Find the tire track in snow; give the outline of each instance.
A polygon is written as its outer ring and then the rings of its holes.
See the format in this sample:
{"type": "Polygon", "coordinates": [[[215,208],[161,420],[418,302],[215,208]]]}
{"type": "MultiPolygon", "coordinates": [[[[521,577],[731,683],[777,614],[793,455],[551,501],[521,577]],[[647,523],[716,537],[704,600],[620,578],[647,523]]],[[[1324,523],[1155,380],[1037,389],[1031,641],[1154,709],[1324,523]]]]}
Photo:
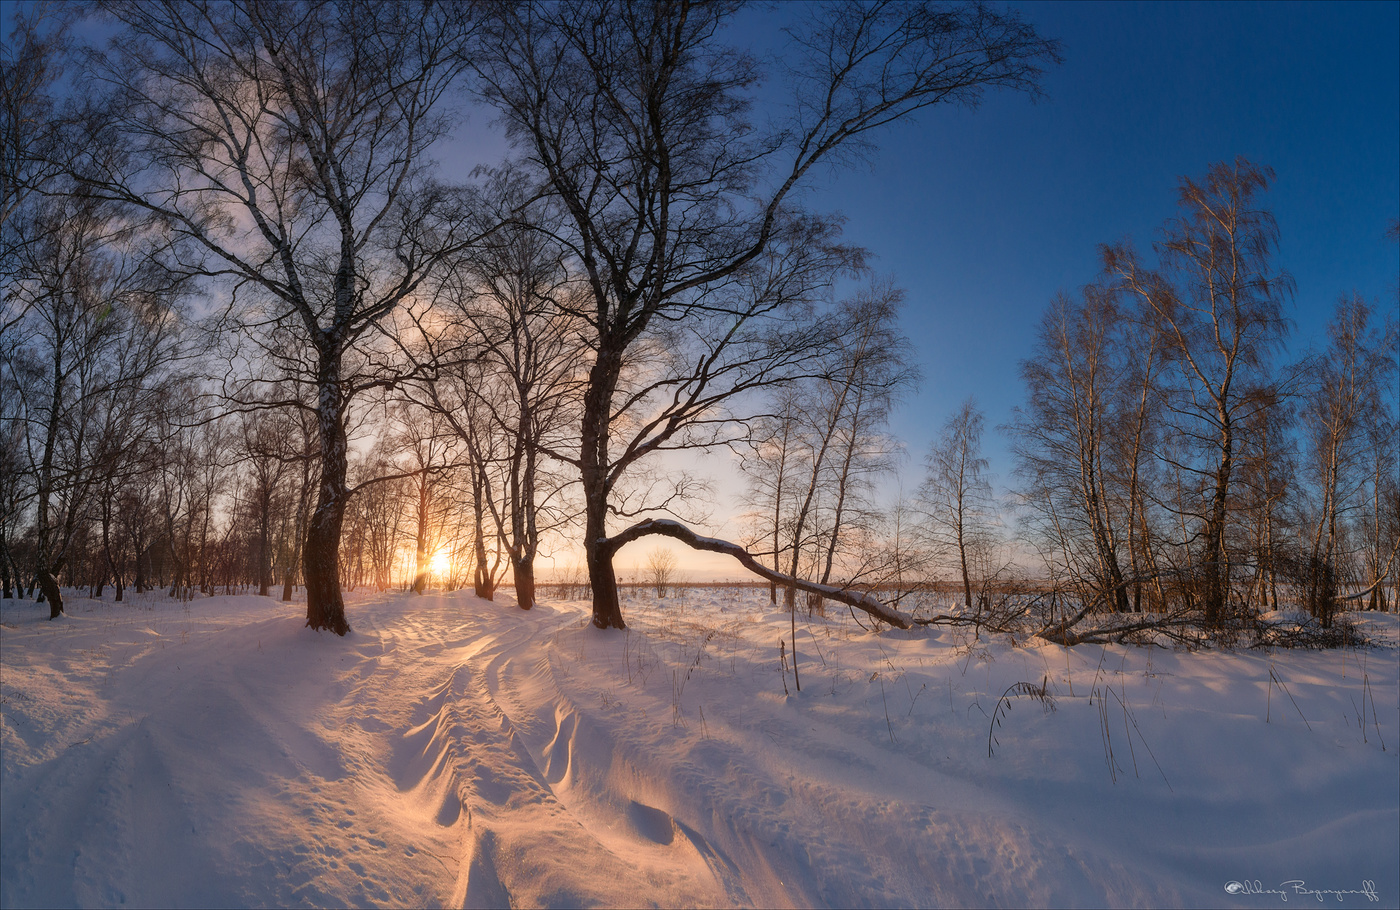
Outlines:
{"type": "MultiPolygon", "coordinates": [[[[636,836],[648,831],[685,846],[707,865],[728,904],[783,906],[882,906],[906,903],[913,894],[924,904],[1013,906],[1030,896],[1031,903],[1074,903],[1073,894],[1100,889],[1116,903],[1151,904],[1154,896],[1140,893],[1131,869],[1067,847],[1054,830],[1002,799],[896,755],[897,771],[869,765],[870,749],[821,719],[814,705],[800,712],[792,701],[757,697],[750,709],[780,741],[810,744],[812,751],[776,752],[750,728],[731,729],[716,717],[703,735],[657,721],[674,711],[657,685],[623,688],[626,647],[637,647],[620,636],[583,627],[535,636],[489,649],[482,674],[491,698],[513,718],[543,776],[566,806],[596,832],[629,827],[636,836]],[[912,796],[887,781],[926,777],[938,807],[903,801],[912,796]],[[585,710],[575,700],[593,695],[612,710],[585,710]]],[[[665,671],[653,680],[673,684],[665,671]]]]}
{"type": "MultiPolygon", "coordinates": [[[[512,624],[491,616],[493,629],[456,630],[471,645],[441,652],[443,682],[421,693],[412,726],[400,734],[392,761],[394,780],[423,815],[443,827],[461,827],[460,869],[450,903],[461,906],[535,905],[712,905],[721,899],[701,862],[676,862],[675,850],[699,856],[684,838],[677,841],[669,815],[639,803],[629,803],[622,813],[600,825],[595,813],[579,814],[577,805],[559,797],[573,750],[561,744],[558,759],[544,766],[526,745],[511,714],[492,696],[484,675],[535,637],[533,628],[509,628],[512,624]]],[[[563,725],[569,728],[577,712],[565,711],[563,725]]]]}

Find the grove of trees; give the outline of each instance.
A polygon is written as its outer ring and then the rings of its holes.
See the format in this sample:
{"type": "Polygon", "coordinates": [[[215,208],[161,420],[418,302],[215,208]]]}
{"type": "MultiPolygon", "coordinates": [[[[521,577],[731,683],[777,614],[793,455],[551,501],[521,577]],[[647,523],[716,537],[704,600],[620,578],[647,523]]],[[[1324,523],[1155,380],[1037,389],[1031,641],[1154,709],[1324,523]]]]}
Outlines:
{"type": "MultiPolygon", "coordinates": [[[[1015,14],[972,3],[868,2],[811,5],[793,19],[781,63],[764,62],[732,40],[737,3],[594,1],[398,5],[357,0],[99,0],[88,5],[20,8],[4,47],[0,150],[0,587],[63,612],[62,586],[198,595],[245,589],[290,601],[301,586],[311,628],[348,632],[343,587],[472,588],[487,600],[506,584],[523,610],[537,602],[537,560],[573,546],[581,552],[597,627],[624,627],[615,558],[624,545],[655,535],[736,557],[793,613],[834,601],[898,626],[927,621],[899,608],[910,591],[946,579],[953,617],[999,616],[1012,590],[1060,604],[1040,632],[1072,644],[1085,617],[1132,613],[1131,627],[1188,623],[1214,634],[1261,612],[1299,605],[1326,628],[1346,606],[1393,609],[1400,564],[1400,346],[1394,309],[1351,295],[1338,302],[1323,351],[1286,357],[1293,284],[1279,259],[1268,167],[1239,158],[1180,181],[1179,207],[1149,251],[1105,245],[1099,275],[1050,301],[1021,372],[1027,397],[1003,432],[1018,459],[1014,490],[998,497],[987,474],[985,418],[971,399],[952,410],[907,498],[890,505],[880,492],[902,463],[889,415],[918,382],[899,320],[905,291],[870,273],[866,252],[842,240],[840,218],[802,207],[803,188],[872,152],[884,128],[1001,89],[1034,95],[1059,49],[1015,14]],[[733,542],[698,534],[700,482],[674,465],[698,455],[732,459],[749,485],[745,532],[733,542]],[[468,108],[494,115],[509,144],[507,159],[451,169],[438,158],[468,108]]],[[[678,580],[671,550],[655,549],[644,571],[659,595],[678,580]]]]}

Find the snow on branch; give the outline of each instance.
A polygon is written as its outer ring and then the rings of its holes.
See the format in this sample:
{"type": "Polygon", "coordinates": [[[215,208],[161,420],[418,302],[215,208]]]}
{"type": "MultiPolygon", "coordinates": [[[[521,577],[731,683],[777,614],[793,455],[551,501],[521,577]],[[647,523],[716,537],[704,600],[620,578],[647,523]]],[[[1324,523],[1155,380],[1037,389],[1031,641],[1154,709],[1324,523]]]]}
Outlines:
{"type": "Polygon", "coordinates": [[[728,541],[700,536],[684,525],[673,520],[659,519],[641,522],[610,538],[609,545],[615,550],[630,542],[649,535],[666,536],[680,541],[693,549],[721,553],[733,557],[751,572],[771,582],[791,587],[857,608],[882,621],[902,629],[910,629],[914,623],[910,616],[885,604],[871,594],[807,581],[775,571],[764,566],[741,546],[728,541]]]}

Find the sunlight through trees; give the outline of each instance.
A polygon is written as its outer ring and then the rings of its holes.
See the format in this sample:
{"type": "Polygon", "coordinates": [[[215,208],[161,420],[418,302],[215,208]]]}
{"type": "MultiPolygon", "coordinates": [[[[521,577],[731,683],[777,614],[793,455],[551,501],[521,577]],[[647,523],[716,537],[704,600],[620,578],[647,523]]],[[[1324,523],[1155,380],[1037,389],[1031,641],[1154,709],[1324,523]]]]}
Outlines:
{"type": "Polygon", "coordinates": [[[17,9],[4,59],[3,308],[0,313],[0,579],[6,596],[39,597],[60,616],[63,586],[195,594],[240,590],[305,602],[311,628],[347,632],[341,587],[471,589],[529,610],[572,562],[599,628],[625,628],[619,584],[646,582],[662,598],[686,573],[670,544],[619,563],[624,546],[654,536],[736,559],[792,617],[784,654],[795,654],[797,614],[839,603],[882,623],[1001,622],[1020,595],[1058,604],[1040,633],[1070,643],[1085,616],[1122,614],[1227,635],[1263,612],[1298,606],[1328,628],[1339,609],[1393,609],[1400,562],[1400,414],[1395,303],[1345,295],[1315,352],[1290,353],[1291,281],[1268,194],[1277,178],[1265,164],[1237,157],[1178,181],[1178,205],[1151,246],[1104,245],[1099,273],[1050,299],[1019,369],[1025,400],[1005,426],[989,427],[974,401],[945,408],[943,432],[911,469],[889,418],[918,385],[915,352],[960,339],[906,338],[903,290],[842,235],[842,218],[808,206],[810,187],[873,155],[888,130],[1005,92],[1035,97],[1060,50],[1016,13],[975,4],[867,2],[805,6],[787,19],[783,52],[762,58],[742,43],[729,4],[612,2],[429,4],[410,17],[393,4],[331,0],[115,3],[17,9]],[[501,129],[509,149],[502,161],[439,161],[452,131],[501,129]],[[1009,489],[994,484],[985,448],[998,433],[1018,460],[1009,489]],[[917,618],[899,605],[918,591],[946,593],[952,613],[917,618]],[[698,466],[747,485],[738,502],[718,502],[698,466]],[[467,108],[497,119],[463,125],[467,108]],[[712,517],[733,507],[739,528],[712,517]]]}

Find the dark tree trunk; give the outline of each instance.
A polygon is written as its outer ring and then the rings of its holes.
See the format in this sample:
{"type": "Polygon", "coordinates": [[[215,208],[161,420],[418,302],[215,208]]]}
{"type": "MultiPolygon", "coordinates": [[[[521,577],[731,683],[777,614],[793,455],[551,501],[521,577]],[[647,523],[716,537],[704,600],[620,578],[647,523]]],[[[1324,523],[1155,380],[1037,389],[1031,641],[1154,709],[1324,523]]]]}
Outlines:
{"type": "Polygon", "coordinates": [[[123,602],[123,585],[120,571],[113,553],[110,536],[110,530],[112,521],[111,510],[111,502],[114,494],[109,491],[103,498],[102,515],[101,521],[103,553],[107,568],[107,574],[111,579],[116,591],[115,596],[115,602],[123,602]]]}
{"type": "Polygon", "coordinates": [[[36,572],[36,579],[43,596],[50,606],[50,620],[55,619],[64,612],[63,604],[59,586],[53,572],[61,571],[61,566],[55,568],[52,573],[47,567],[41,567],[36,572]]]}
{"type": "Polygon", "coordinates": [[[476,596],[489,601],[493,601],[496,586],[492,567],[488,560],[482,524],[481,516],[478,512],[474,538],[474,563],[473,588],[476,596]]]}
{"type": "Polygon", "coordinates": [[[146,576],[142,559],[142,554],[137,550],[135,557],[133,585],[134,592],[138,595],[144,593],[146,586],[146,576]]]}
{"type": "Polygon", "coordinates": [[[339,581],[339,543],[345,506],[332,494],[328,494],[323,483],[317,507],[313,514],[304,546],[305,580],[307,595],[307,626],[317,630],[329,630],[344,636],[350,628],[346,619],[339,581]]]}
{"type": "MultiPolygon", "coordinates": [[[[517,431],[517,459],[511,477],[511,529],[512,545],[510,554],[517,604],[521,609],[530,610],[536,603],[534,560],[538,546],[538,532],[536,523],[535,480],[537,469],[530,437],[529,421],[523,417],[517,431]]],[[[529,401],[522,395],[522,413],[528,413],[529,401]]]]}
{"type": "Polygon", "coordinates": [[[607,490],[604,471],[598,467],[585,466],[583,481],[585,489],[585,557],[593,603],[593,624],[600,629],[615,628],[626,629],[621,613],[617,581],[613,563],[614,548],[608,540],[606,532],[607,490]]]}
{"type": "Polygon", "coordinates": [[[522,610],[529,610],[535,605],[535,577],[532,557],[526,556],[517,558],[512,557],[512,567],[517,603],[522,610]]]}
{"type": "MultiPolygon", "coordinates": [[[[627,628],[621,614],[617,582],[612,560],[613,550],[607,543],[596,538],[591,533],[586,545],[586,559],[593,602],[593,624],[600,629],[614,628],[619,629],[627,628]]],[[[589,514],[589,522],[591,526],[593,516],[589,514]]]]}
{"type": "Polygon", "coordinates": [[[487,481],[485,463],[478,457],[472,469],[474,503],[473,510],[473,587],[475,595],[486,600],[494,600],[495,586],[492,567],[488,562],[484,530],[487,498],[492,495],[487,481]]]}
{"type": "Polygon", "coordinates": [[[271,516],[271,491],[265,487],[262,493],[261,512],[259,524],[258,571],[259,595],[265,597],[269,596],[272,583],[271,570],[271,532],[270,528],[271,516]]]}
{"type": "Polygon", "coordinates": [[[957,531],[957,543],[961,576],[964,594],[965,608],[970,611],[973,607],[969,572],[961,518],[960,516],[957,531]]]}
{"type": "Polygon", "coordinates": [[[347,499],[347,444],[344,425],[340,417],[340,366],[338,357],[323,357],[318,368],[318,405],[317,412],[321,467],[317,501],[308,526],[303,555],[307,603],[307,626],[317,630],[330,630],[343,637],[350,629],[345,613],[340,583],[339,546],[347,499]]]}
{"type": "Polygon", "coordinates": [[[1229,567],[1225,544],[1225,529],[1227,510],[1227,498],[1232,469],[1233,437],[1229,414],[1222,407],[1217,415],[1221,423],[1221,460],[1216,473],[1210,515],[1206,525],[1204,568],[1205,582],[1203,596],[1205,626],[1212,628],[1220,626],[1226,618],[1228,602],[1229,567]]]}
{"type": "MultiPolygon", "coordinates": [[[[290,602],[293,597],[297,572],[302,570],[303,556],[302,550],[297,542],[301,540],[305,524],[308,501],[308,490],[310,486],[310,461],[303,456],[302,469],[302,483],[299,492],[293,539],[288,565],[284,573],[282,598],[283,602],[290,602]]],[[[303,449],[305,449],[305,436],[303,436],[303,449]]]]}
{"type": "Polygon", "coordinates": [[[478,562],[474,574],[474,594],[485,600],[494,601],[495,585],[488,566],[483,562],[478,562]]]}
{"type": "Polygon", "coordinates": [[[588,386],[585,393],[581,433],[581,477],[585,502],[585,556],[593,602],[593,623],[598,629],[626,628],[621,613],[616,576],[612,560],[616,548],[608,541],[606,522],[610,489],[609,477],[610,463],[608,450],[612,393],[621,369],[619,352],[605,338],[590,373],[588,386]]]}

